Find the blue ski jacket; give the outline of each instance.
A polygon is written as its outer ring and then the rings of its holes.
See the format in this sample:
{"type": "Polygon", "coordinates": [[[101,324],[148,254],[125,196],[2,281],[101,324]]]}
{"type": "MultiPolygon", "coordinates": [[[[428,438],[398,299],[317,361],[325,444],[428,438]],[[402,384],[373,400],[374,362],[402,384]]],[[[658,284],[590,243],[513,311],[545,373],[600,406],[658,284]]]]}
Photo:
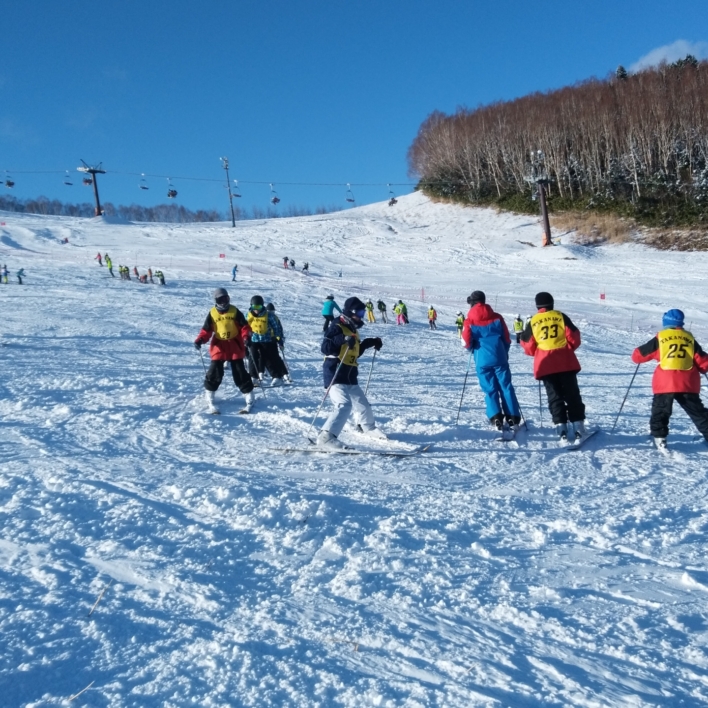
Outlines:
{"type": "Polygon", "coordinates": [[[322,316],[328,317],[332,317],[335,309],[340,313],[342,312],[336,301],[328,299],[324,301],[322,309],[322,316]]]}
{"type": "Polygon", "coordinates": [[[475,363],[478,370],[488,367],[508,366],[508,353],[511,343],[508,329],[501,315],[496,313],[486,304],[479,303],[470,308],[464,323],[462,337],[466,349],[472,349],[475,363]]]}

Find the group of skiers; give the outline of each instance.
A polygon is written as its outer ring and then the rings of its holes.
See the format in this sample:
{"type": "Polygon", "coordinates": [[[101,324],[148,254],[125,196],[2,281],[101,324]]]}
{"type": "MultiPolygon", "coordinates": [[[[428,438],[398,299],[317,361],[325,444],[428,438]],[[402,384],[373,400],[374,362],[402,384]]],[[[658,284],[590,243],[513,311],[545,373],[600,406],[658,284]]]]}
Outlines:
{"type": "MultiPolygon", "coordinates": [[[[335,301],[333,295],[328,295],[324,301],[321,314],[324,318],[323,331],[327,331],[334,320],[334,314],[335,310],[342,315],[342,310],[335,301]]],[[[409,324],[407,307],[401,299],[394,305],[393,310],[397,317],[397,324],[409,324]]],[[[364,304],[365,315],[368,323],[377,323],[374,308],[374,302],[369,298],[364,304]]],[[[384,324],[388,324],[387,311],[387,305],[383,300],[379,299],[375,305],[384,324]]]]}
{"type": "MultiPolygon", "coordinates": [[[[295,269],[296,264],[294,260],[290,259],[286,256],[283,259],[283,267],[286,269],[295,269]]],[[[301,270],[303,274],[309,274],[309,262],[305,262],[303,265],[301,270]]]]}
{"type": "MultiPolygon", "coordinates": [[[[159,284],[165,286],[165,278],[163,272],[160,270],[153,271],[149,266],[146,273],[141,275],[136,265],[133,269],[133,274],[136,280],[144,284],[150,283],[155,284],[153,277],[157,278],[159,284]]],[[[108,253],[102,255],[99,251],[94,258],[98,263],[99,266],[103,266],[105,260],[105,265],[110,273],[111,277],[115,277],[113,270],[113,263],[108,253]]],[[[128,266],[118,265],[118,272],[121,279],[126,280],[131,280],[130,268],[128,266]]]]}
{"type": "MultiPolygon", "coordinates": [[[[292,381],[281,357],[285,336],[272,304],[265,305],[260,294],[253,297],[246,317],[231,303],[227,291],[220,287],[214,294],[215,301],[195,342],[197,348],[210,341],[211,363],[204,380],[208,405],[215,413],[214,394],[223,379],[225,362],[230,360],[233,380],[246,397],[246,412],[254,403],[253,384],[263,386],[263,373],[267,370],[274,384],[292,381]],[[249,373],[244,366],[244,358],[249,359],[249,373]]],[[[524,322],[519,315],[514,322],[514,331],[524,352],[534,358],[533,375],[546,389],[549,410],[561,445],[582,442],[588,434],[585,425],[585,407],[576,377],[581,367],[575,351],[581,346],[581,333],[567,314],[555,308],[554,297],[546,291],[535,295],[536,313],[524,322]]],[[[376,427],[373,412],[364,391],[358,385],[358,360],[367,349],[381,350],[383,343],[380,337],[361,339],[359,332],[366,316],[373,323],[373,302],[350,296],[341,309],[330,294],[323,305],[323,384],[334,408],[317,436],[316,444],[335,451],[345,447],[338,438],[351,412],[362,432],[381,439],[387,436],[376,427]]],[[[664,313],[661,332],[631,353],[636,366],[655,359],[658,363],[654,376],[650,430],[657,449],[665,449],[673,403],[679,402],[708,443],[708,411],[700,400],[701,374],[708,372],[708,356],[684,326],[684,313],[674,309],[664,313]]],[[[470,309],[459,326],[462,343],[469,350],[484,397],[487,419],[504,436],[519,429],[522,414],[512,381],[509,359],[511,337],[503,317],[486,304],[486,293],[476,290],[467,299],[470,309]]],[[[431,305],[427,316],[432,330],[438,315],[431,305]]]]}
{"type": "Polygon", "coordinates": [[[268,372],[272,379],[271,387],[282,383],[292,384],[287,366],[282,355],[285,339],[281,322],[275,313],[275,308],[272,303],[265,304],[261,295],[253,295],[246,316],[231,302],[227,289],[217,288],[214,292],[214,302],[194,343],[195,348],[199,351],[204,344],[209,343],[210,365],[205,373],[204,385],[207,404],[210,412],[218,413],[214,398],[224,376],[224,364],[229,361],[234,383],[245,396],[245,412],[249,412],[255,400],[254,386],[264,386],[264,372],[268,372]],[[248,360],[248,372],[244,361],[248,360]]]}
{"type": "MultiPolygon", "coordinates": [[[[0,271],[0,278],[4,284],[9,284],[9,272],[8,268],[5,263],[0,271]]],[[[15,274],[18,280],[18,284],[21,285],[23,284],[23,278],[25,274],[24,268],[20,268],[15,274]]]]}

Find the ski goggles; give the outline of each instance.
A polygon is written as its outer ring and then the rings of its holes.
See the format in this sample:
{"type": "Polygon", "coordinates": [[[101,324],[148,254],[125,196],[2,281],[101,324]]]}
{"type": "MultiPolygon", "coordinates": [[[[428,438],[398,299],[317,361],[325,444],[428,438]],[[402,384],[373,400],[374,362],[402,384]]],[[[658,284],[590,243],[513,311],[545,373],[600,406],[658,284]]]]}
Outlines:
{"type": "Polygon", "coordinates": [[[355,315],[360,319],[364,317],[366,310],[364,309],[360,309],[355,312],[355,315]]]}
{"type": "Polygon", "coordinates": [[[252,305],[251,308],[253,310],[258,311],[262,310],[264,306],[262,305],[252,305]]]}
{"type": "Polygon", "coordinates": [[[230,299],[228,295],[223,295],[221,296],[220,296],[215,299],[215,303],[218,305],[228,305],[230,301],[230,299]]]}

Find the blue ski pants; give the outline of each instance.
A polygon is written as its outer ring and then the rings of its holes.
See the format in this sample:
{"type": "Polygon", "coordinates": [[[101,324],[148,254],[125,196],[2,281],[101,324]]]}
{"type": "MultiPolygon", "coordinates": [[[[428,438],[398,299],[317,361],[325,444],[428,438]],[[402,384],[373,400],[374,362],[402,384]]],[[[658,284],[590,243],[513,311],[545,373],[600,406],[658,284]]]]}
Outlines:
{"type": "Polygon", "coordinates": [[[520,410],[517,398],[512,383],[509,364],[490,367],[484,367],[477,370],[480,386],[485,395],[486,411],[487,417],[490,418],[502,412],[506,415],[515,416],[520,416],[520,410]]]}

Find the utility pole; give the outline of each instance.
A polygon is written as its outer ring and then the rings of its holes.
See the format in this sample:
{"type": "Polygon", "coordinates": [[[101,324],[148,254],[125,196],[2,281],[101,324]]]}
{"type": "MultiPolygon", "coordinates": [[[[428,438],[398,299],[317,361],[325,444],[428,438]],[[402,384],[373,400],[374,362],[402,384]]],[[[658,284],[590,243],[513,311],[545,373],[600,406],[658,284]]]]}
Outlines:
{"type": "Polygon", "coordinates": [[[231,213],[232,227],[235,228],[235,214],[233,204],[233,197],[230,184],[229,173],[229,163],[227,157],[221,157],[222,164],[224,169],[226,173],[227,189],[229,198],[230,208],[231,213]]]}
{"type": "Polygon", "coordinates": [[[545,158],[544,154],[541,150],[535,151],[532,150],[530,154],[530,173],[525,179],[525,181],[535,184],[537,189],[536,194],[531,197],[535,200],[538,199],[540,205],[542,224],[544,233],[543,246],[552,246],[551,231],[546,198],[546,188],[551,182],[545,164],[545,158]]]}
{"type": "Polygon", "coordinates": [[[84,164],[76,169],[92,176],[86,179],[90,179],[93,186],[95,201],[95,216],[101,216],[103,212],[100,203],[97,182],[97,174],[105,174],[106,171],[102,169],[102,163],[99,163],[98,166],[93,167],[89,166],[82,158],[81,162],[84,164]]]}

